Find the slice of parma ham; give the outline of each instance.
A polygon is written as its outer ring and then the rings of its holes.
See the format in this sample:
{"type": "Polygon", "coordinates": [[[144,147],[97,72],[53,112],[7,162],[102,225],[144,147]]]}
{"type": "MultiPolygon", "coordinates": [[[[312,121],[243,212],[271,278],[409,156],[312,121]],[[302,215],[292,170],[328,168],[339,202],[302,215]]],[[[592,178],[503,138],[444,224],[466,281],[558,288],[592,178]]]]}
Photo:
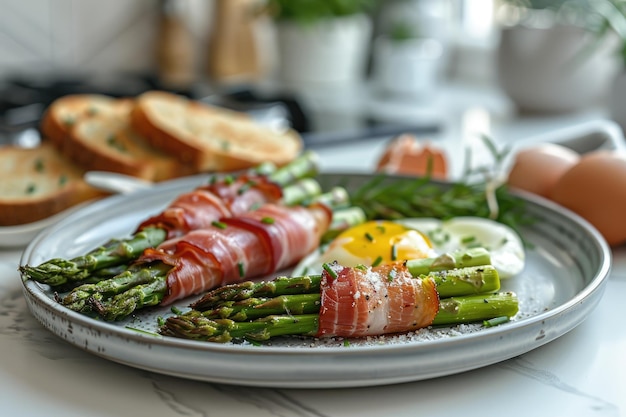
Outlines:
{"type": "Polygon", "coordinates": [[[263,204],[279,202],[283,194],[281,187],[264,176],[258,175],[243,175],[235,179],[216,181],[179,196],[174,200],[160,213],[147,219],[140,224],[137,230],[141,230],[147,227],[158,227],[166,230],[168,239],[181,236],[193,230],[209,227],[214,222],[222,218],[237,216],[263,204]]]}
{"type": "Polygon", "coordinates": [[[414,278],[404,264],[400,263],[373,267],[342,267],[335,263],[329,265],[331,271],[323,270],[321,281],[321,302],[319,320],[318,337],[340,336],[345,337],[361,337],[395,333],[402,333],[429,326],[433,321],[439,309],[439,299],[434,280],[427,278],[414,278]]]}
{"type": "Polygon", "coordinates": [[[210,227],[194,230],[183,236],[167,240],[156,249],[147,249],[139,260],[141,262],[161,261],[173,267],[169,272],[167,278],[167,293],[160,305],[166,305],[188,296],[201,293],[217,287],[253,278],[266,276],[293,265],[317,248],[322,235],[328,228],[332,219],[332,211],[324,205],[316,204],[306,207],[299,206],[288,207],[277,204],[266,204],[256,210],[247,212],[236,217],[224,218],[213,222],[210,227]]]}

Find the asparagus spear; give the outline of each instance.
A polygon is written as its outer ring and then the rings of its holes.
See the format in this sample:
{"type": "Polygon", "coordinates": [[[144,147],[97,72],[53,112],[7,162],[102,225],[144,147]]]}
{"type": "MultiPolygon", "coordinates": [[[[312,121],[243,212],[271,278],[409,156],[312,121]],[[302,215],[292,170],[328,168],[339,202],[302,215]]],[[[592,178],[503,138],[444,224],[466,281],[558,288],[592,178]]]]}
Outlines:
{"type": "Polygon", "coordinates": [[[350,207],[334,209],[332,223],[327,232],[322,236],[321,243],[324,244],[329,243],[341,233],[351,227],[365,222],[366,220],[365,212],[359,207],[350,207]]]}
{"type": "Polygon", "coordinates": [[[305,151],[297,158],[288,164],[269,174],[269,178],[275,183],[284,187],[298,179],[317,176],[319,164],[319,157],[314,151],[305,151]]]}
{"type": "MultiPolygon", "coordinates": [[[[93,300],[102,300],[124,292],[129,292],[132,288],[142,285],[150,284],[157,281],[165,282],[165,278],[172,267],[160,262],[154,262],[147,265],[134,265],[125,271],[112,278],[93,283],[84,284],[75,288],[64,297],[58,300],[67,307],[75,311],[86,313],[91,311],[94,306],[93,300]]],[[[131,294],[127,294],[127,298],[132,298],[131,294]]]]}
{"type": "Polygon", "coordinates": [[[118,320],[125,317],[142,308],[158,305],[165,295],[167,290],[166,277],[162,275],[158,275],[146,284],[137,285],[118,295],[108,300],[102,300],[102,294],[98,293],[93,296],[89,297],[86,301],[91,304],[93,310],[106,320],[111,321],[118,320]],[[115,310],[111,309],[108,302],[113,299],[115,310]]]}
{"type": "MultiPolygon", "coordinates": [[[[135,234],[128,239],[114,239],[84,255],[67,260],[59,258],[49,260],[37,266],[20,265],[19,270],[26,279],[30,279],[53,286],[58,286],[73,282],[85,280],[95,271],[104,268],[128,263],[138,257],[147,248],[158,246],[166,237],[166,231],[159,228],[149,227],[135,234]]],[[[288,205],[293,205],[308,200],[312,197],[320,194],[321,190],[318,182],[308,177],[316,174],[318,161],[315,153],[307,151],[290,163],[268,174],[269,179],[283,187],[283,202],[288,205]]],[[[257,168],[262,172],[269,172],[263,164],[257,168]]],[[[336,198],[342,197],[347,199],[347,191],[344,195],[337,195],[336,198]]],[[[339,190],[335,193],[341,194],[339,190]]]]}
{"type": "MultiPolygon", "coordinates": [[[[299,315],[286,314],[265,316],[251,321],[237,321],[229,319],[212,319],[205,316],[203,312],[192,310],[183,314],[167,318],[165,323],[159,330],[161,335],[213,342],[225,342],[241,339],[256,341],[266,341],[273,337],[285,335],[305,335],[314,336],[318,333],[319,319],[318,314],[312,313],[299,315]]],[[[508,292],[504,293],[491,294],[444,299],[440,303],[440,311],[433,321],[433,325],[441,325],[458,324],[479,321],[495,317],[516,315],[518,308],[518,302],[515,294],[508,292]]]]}
{"type": "Polygon", "coordinates": [[[147,247],[154,247],[165,241],[166,231],[158,228],[149,227],[133,235],[130,239],[124,240],[114,239],[84,255],[67,260],[56,257],[37,266],[26,265],[18,267],[21,273],[30,279],[53,286],[58,286],[74,281],[81,281],[87,279],[94,271],[130,262],[140,256],[147,247]]]}
{"type": "Polygon", "coordinates": [[[319,314],[309,314],[292,316],[284,315],[268,316],[254,321],[242,322],[237,322],[227,319],[218,319],[214,320],[203,317],[200,312],[193,311],[184,315],[169,317],[159,331],[163,335],[212,342],[225,343],[234,339],[239,340],[243,339],[255,341],[266,341],[273,337],[288,335],[316,335],[319,323],[319,314]]]}
{"type": "Polygon", "coordinates": [[[444,298],[440,300],[440,309],[432,325],[448,325],[462,323],[481,321],[497,317],[513,317],[518,311],[518,304],[514,293],[509,292],[498,293],[485,295],[481,294],[469,296],[444,298]]]}

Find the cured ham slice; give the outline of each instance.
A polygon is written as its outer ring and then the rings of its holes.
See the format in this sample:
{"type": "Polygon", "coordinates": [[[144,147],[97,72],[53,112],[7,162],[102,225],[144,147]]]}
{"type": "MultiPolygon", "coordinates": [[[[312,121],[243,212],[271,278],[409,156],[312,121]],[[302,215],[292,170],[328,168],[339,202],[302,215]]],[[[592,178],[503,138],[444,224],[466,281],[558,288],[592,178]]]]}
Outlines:
{"type": "Polygon", "coordinates": [[[431,279],[413,277],[403,263],[373,267],[342,267],[336,264],[330,265],[333,274],[326,270],[322,273],[321,288],[321,301],[318,336],[323,337],[335,336],[350,337],[360,337],[411,331],[428,326],[432,323],[439,308],[439,300],[435,282],[431,279]]]}
{"type": "Polygon", "coordinates": [[[138,261],[148,262],[159,260],[173,267],[169,272],[167,278],[168,291],[161,304],[166,305],[174,301],[218,287],[247,279],[264,276],[279,271],[292,265],[317,248],[322,235],[328,228],[332,219],[332,213],[326,206],[319,204],[306,207],[290,207],[274,204],[267,204],[256,210],[245,213],[234,218],[223,218],[208,228],[194,230],[181,237],[168,240],[155,249],[147,249],[138,261]]]}
{"type": "Polygon", "coordinates": [[[282,187],[270,181],[267,177],[250,175],[239,177],[230,181],[222,181],[211,183],[179,196],[162,212],[149,218],[139,225],[138,231],[148,227],[157,227],[167,230],[169,239],[183,235],[192,230],[208,227],[213,222],[221,218],[237,216],[265,203],[276,203],[282,198],[282,187]]]}

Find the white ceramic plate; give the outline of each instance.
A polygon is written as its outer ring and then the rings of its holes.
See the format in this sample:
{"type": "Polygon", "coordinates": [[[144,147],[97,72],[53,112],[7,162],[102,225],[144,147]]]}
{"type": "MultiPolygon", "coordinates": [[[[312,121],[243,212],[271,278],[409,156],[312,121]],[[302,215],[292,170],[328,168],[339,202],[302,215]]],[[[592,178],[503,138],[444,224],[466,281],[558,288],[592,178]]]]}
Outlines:
{"type": "MultiPolygon", "coordinates": [[[[24,281],[24,293],[31,312],[44,326],[67,342],[106,359],[143,369],[186,378],[216,382],[270,387],[317,388],[369,386],[419,380],[457,373],[485,366],[517,356],[558,338],[579,324],[599,302],[610,267],[610,250],[598,233],[582,219],[543,200],[528,197],[528,211],[539,218],[536,224],[523,230],[524,237],[536,246],[527,253],[528,264],[522,274],[504,283],[504,289],[516,291],[520,299],[521,314],[513,321],[493,328],[468,327],[422,332],[416,337],[390,337],[365,341],[352,341],[346,347],[342,340],[311,344],[311,339],[282,339],[263,346],[244,344],[214,344],[154,336],[133,330],[139,329],[156,332],[157,318],[172,314],[169,307],[147,310],[122,323],[108,323],[95,320],[66,309],[55,302],[50,288],[31,281],[24,281]]],[[[199,184],[196,177],[157,186],[153,189],[105,199],[72,214],[37,236],[26,249],[21,264],[38,264],[53,257],[70,257],[81,254],[112,237],[123,237],[131,233],[140,221],[162,209],[173,197],[199,184]]],[[[370,178],[366,175],[320,175],[323,186],[339,183],[351,188],[370,178]]],[[[177,303],[182,308],[198,297],[177,303]]]]}

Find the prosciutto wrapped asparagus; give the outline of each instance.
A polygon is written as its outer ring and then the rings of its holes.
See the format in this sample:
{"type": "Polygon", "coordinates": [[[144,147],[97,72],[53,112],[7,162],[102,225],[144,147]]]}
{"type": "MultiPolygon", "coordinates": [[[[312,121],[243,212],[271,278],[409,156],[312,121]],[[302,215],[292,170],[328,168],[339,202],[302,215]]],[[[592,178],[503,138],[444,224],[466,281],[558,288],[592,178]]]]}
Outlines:
{"type": "Polygon", "coordinates": [[[93,311],[108,320],[117,320],[143,307],[160,304],[165,305],[193,294],[198,294],[223,285],[274,273],[294,264],[307,254],[316,249],[323,234],[331,224],[332,212],[325,204],[316,203],[307,207],[297,206],[291,207],[275,204],[267,204],[256,210],[248,212],[234,218],[223,218],[206,228],[192,231],[183,236],[166,241],[157,249],[147,249],[133,266],[118,276],[95,284],[87,284],[76,288],[59,301],[70,309],[83,312],[93,311]]]}
{"type": "Polygon", "coordinates": [[[371,267],[344,267],[337,264],[326,264],[322,274],[298,277],[280,277],[272,281],[239,283],[213,290],[191,305],[190,311],[167,318],[159,330],[161,335],[213,342],[227,342],[232,340],[265,341],[277,336],[292,335],[351,338],[408,332],[433,325],[448,325],[500,318],[507,320],[518,312],[517,296],[510,292],[497,292],[500,288],[499,276],[495,268],[489,264],[489,255],[483,248],[457,254],[469,266],[447,270],[430,269],[431,265],[437,264],[436,259],[423,259],[371,267]]]}

